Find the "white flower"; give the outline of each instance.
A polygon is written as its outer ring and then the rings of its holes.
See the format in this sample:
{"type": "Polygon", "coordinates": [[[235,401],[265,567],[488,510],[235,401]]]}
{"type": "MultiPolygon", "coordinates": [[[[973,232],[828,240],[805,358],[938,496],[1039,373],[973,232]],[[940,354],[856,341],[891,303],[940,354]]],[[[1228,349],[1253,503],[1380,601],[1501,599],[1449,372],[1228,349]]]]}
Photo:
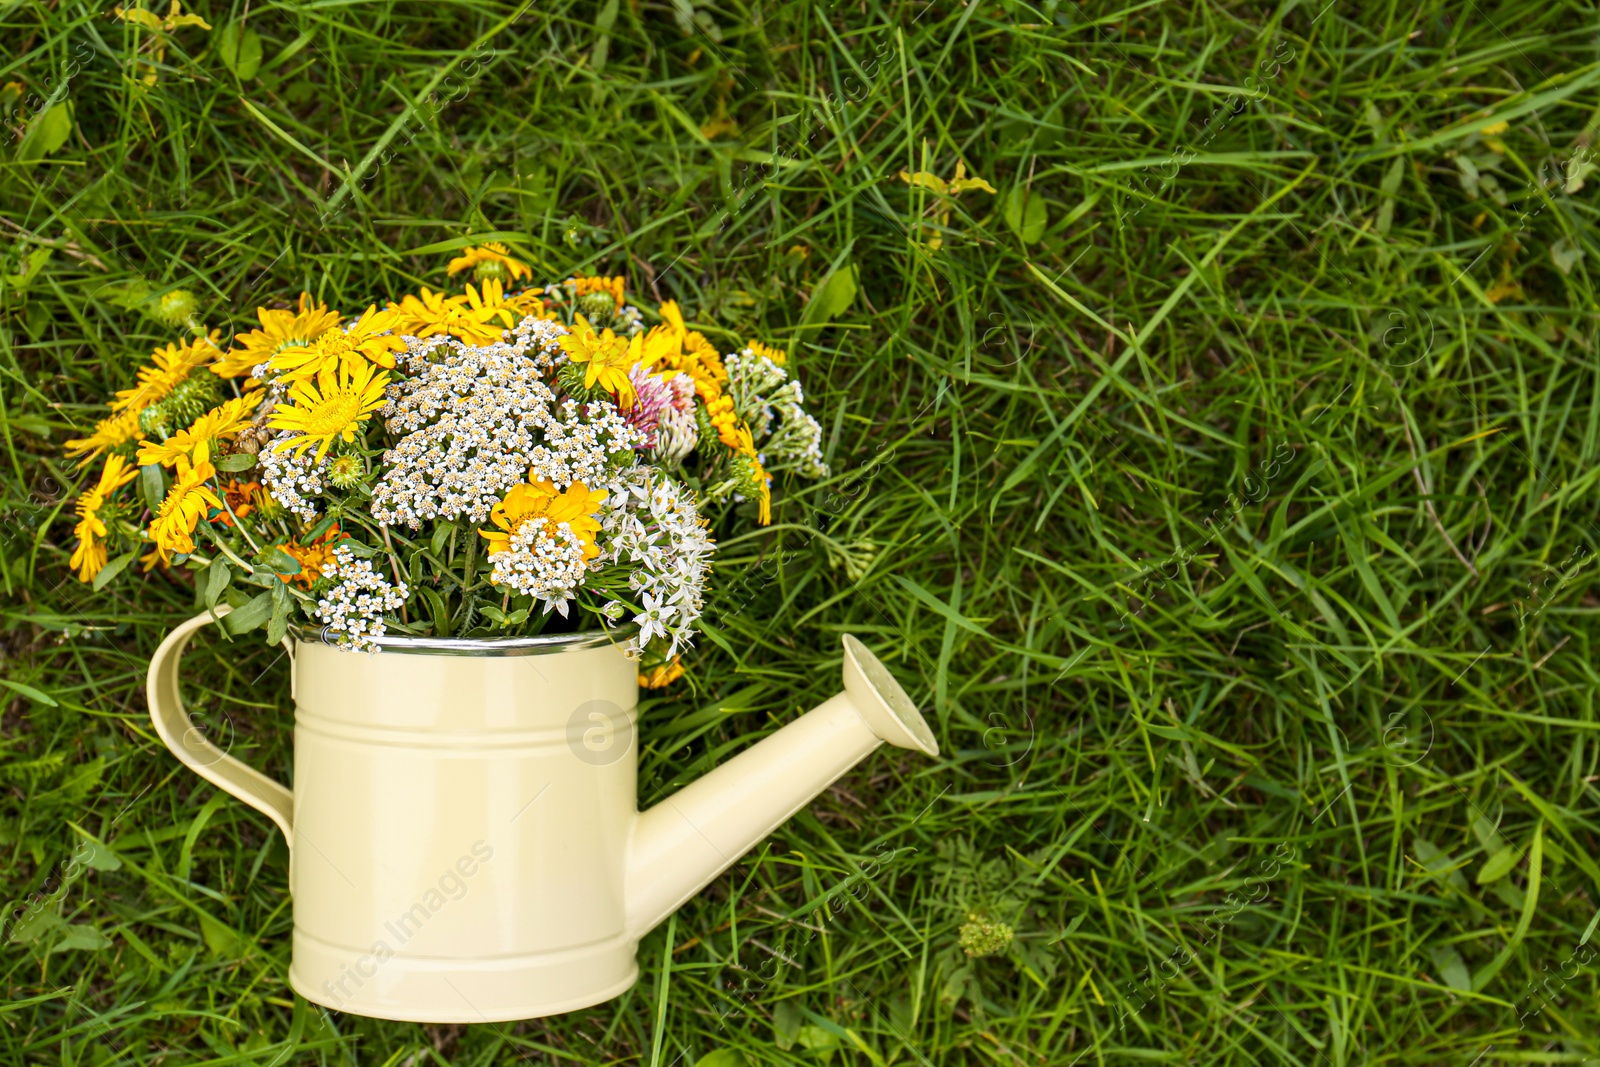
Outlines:
{"type": "Polygon", "coordinates": [[[792,470],[804,477],[817,478],[829,474],[820,450],[821,426],[803,407],[803,394],[799,381],[790,379],[787,370],[746,347],[741,352],[729,355],[724,362],[729,375],[728,390],[734,399],[736,411],[750,426],[755,442],[764,446],[761,462],[769,472],[792,470]]]}
{"type": "Polygon", "coordinates": [[[326,633],[337,636],[338,646],[354,651],[378,652],[380,647],[373,641],[387,633],[383,613],[399,611],[410,594],[404,581],[395,586],[373,568],[371,561],[356,556],[347,545],[334,548],[332,561],[323,568],[324,575],[340,579],[317,604],[313,616],[326,627],[326,633]]]}
{"type": "Polygon", "coordinates": [[[634,618],[641,625],[640,645],[659,640],[667,645],[666,655],[675,655],[693,642],[694,624],[700,615],[714,547],[688,488],[656,468],[641,464],[619,474],[601,515],[600,556],[596,563],[630,565],[629,588],[641,593],[645,610],[634,618]]]}
{"type": "Polygon", "coordinates": [[[582,541],[566,522],[552,523],[538,518],[523,523],[512,535],[507,548],[493,555],[492,581],[544,601],[544,611],[558,610],[563,617],[567,616],[568,602],[575,594],[588,567],[582,541]]]}
{"type": "Polygon", "coordinates": [[[633,451],[644,439],[608,401],[598,401],[582,407],[570,399],[557,410],[555,395],[543,379],[564,354],[556,342],[567,330],[557,323],[528,317],[511,332],[512,341],[474,347],[451,338],[406,339],[407,348],[396,360],[408,376],[390,384],[383,413],[389,433],[404,436],[383,455],[384,472],[373,492],[372,514],[382,525],[407,525],[414,529],[437,518],[483,523],[507,489],[529,477],[549,480],[564,489],[576,480],[597,488],[610,481],[609,456],[633,451]]]}
{"type": "Polygon", "coordinates": [[[327,456],[318,462],[309,449],[297,454],[290,450],[277,451],[274,446],[283,439],[295,436],[295,431],[281,430],[257,454],[262,485],[274,500],[307,523],[314,521],[318,513],[314,499],[324,492],[323,476],[328,466],[327,456]]]}
{"type": "Polygon", "coordinates": [[[647,645],[654,636],[665,635],[666,629],[663,619],[662,600],[647,593],[643,595],[644,611],[635,616],[634,621],[639,623],[641,628],[639,637],[641,644],[647,645]]]}

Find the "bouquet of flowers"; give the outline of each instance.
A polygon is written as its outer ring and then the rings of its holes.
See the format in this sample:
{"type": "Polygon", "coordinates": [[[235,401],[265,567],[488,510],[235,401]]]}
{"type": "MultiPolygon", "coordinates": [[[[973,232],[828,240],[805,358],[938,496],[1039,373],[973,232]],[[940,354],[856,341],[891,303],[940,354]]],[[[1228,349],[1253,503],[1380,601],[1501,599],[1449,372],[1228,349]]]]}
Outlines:
{"type": "Polygon", "coordinates": [[[532,271],[500,245],[489,243],[449,261],[448,276],[470,275],[460,292],[422,290],[348,317],[303,294],[295,309],[259,309],[259,326],[225,344],[178,299],[170,310],[189,334],[156,351],[89,436],[66,443],[83,464],[101,460],[99,476],[77,502],[75,570],[99,589],[140,559],[144,570],[192,571],[199,601],[235,609],[223,620],[232,634],[264,626],[268,642],[281,640],[296,609],[342,647],[373,651],[385,632],[477,638],[634,622],[645,684],[664,684],[682,673],[678,654],[693,641],[712,562],[711,510],[768,524],[773,474],[824,477],[819,428],[781,351],[754,340],[726,355],[686,323],[675,301],[660,305],[655,326],[627,298],[622,277],[579,277],[531,288],[532,271]]]}

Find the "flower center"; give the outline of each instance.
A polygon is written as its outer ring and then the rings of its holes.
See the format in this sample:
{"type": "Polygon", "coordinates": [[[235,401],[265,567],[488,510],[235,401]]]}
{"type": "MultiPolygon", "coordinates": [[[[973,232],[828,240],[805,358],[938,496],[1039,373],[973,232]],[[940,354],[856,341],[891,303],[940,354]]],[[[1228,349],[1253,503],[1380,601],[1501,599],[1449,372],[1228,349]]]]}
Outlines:
{"type": "Polygon", "coordinates": [[[351,392],[335,392],[324,397],[314,406],[306,410],[304,417],[304,433],[311,437],[330,437],[341,433],[355,421],[360,413],[361,404],[359,396],[351,392]]]}
{"type": "Polygon", "coordinates": [[[335,328],[325,332],[317,341],[318,347],[325,355],[342,359],[354,351],[354,347],[342,330],[335,328]]]}

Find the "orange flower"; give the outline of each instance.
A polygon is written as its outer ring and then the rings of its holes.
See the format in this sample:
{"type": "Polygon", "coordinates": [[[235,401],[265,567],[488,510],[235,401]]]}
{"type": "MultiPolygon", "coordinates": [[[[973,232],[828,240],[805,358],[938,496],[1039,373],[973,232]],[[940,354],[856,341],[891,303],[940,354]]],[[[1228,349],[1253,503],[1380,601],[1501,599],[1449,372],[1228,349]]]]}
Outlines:
{"type": "Polygon", "coordinates": [[[597,276],[577,276],[573,280],[575,298],[580,298],[591,293],[606,293],[612,296],[615,302],[616,309],[620,311],[625,302],[624,293],[624,278],[620,276],[611,277],[597,276]]]}
{"type": "Polygon", "coordinates": [[[252,481],[244,482],[232,478],[222,489],[222,495],[226,506],[214,522],[231,527],[235,516],[243,520],[256,509],[255,498],[262,488],[259,482],[252,481]]]}
{"type": "Polygon", "coordinates": [[[336,544],[346,538],[336,523],[321,537],[308,545],[302,545],[291,542],[278,546],[300,564],[300,572],[296,574],[278,574],[279,578],[287,583],[291,581],[308,590],[322,575],[323,571],[332,559],[336,544]]]}

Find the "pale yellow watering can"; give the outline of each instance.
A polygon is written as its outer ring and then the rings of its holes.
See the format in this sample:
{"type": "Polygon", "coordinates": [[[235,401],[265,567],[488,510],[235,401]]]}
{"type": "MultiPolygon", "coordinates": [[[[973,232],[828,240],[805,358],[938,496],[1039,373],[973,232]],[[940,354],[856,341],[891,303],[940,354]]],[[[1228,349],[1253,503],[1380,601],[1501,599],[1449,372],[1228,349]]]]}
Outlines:
{"type": "Polygon", "coordinates": [[[937,756],[938,745],[915,706],[881,663],[856,638],[844,636],[843,691],[643,813],[637,809],[637,669],[604,633],[477,641],[385,637],[377,655],[341,651],[306,633],[288,637],[296,715],[293,792],[214,747],[191,723],[179,698],[179,658],[191,634],[214,618],[209,612],[180,625],[159,646],[148,672],[148,700],[156,730],[171,751],[197,774],[272,818],[290,843],[294,927],[290,983],[304,998],[340,1011],[393,1020],[463,1024],[524,1019],[576,1010],[617,996],[636,981],[638,939],[883,742],[937,756]]]}

